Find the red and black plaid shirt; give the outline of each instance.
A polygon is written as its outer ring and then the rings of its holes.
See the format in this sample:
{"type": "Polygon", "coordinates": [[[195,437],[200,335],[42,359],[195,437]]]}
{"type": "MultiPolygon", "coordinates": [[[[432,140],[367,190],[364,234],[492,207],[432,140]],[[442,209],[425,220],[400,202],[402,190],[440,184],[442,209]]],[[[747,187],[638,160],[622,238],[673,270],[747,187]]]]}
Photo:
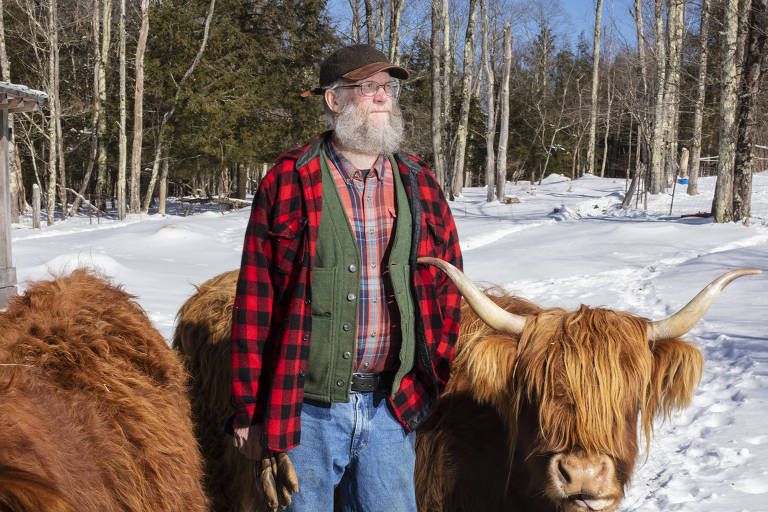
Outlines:
{"type": "MultiPolygon", "coordinates": [[[[284,451],[296,446],[300,439],[300,415],[311,331],[311,277],[322,204],[321,189],[320,149],[330,131],[307,146],[295,149],[278,157],[276,164],[264,178],[254,199],[246,234],[233,312],[232,343],[232,403],[235,427],[263,424],[262,443],[270,449],[284,451]]],[[[416,309],[416,356],[413,369],[404,377],[398,390],[388,399],[395,415],[408,430],[413,430],[426,418],[448,379],[458,331],[460,296],[451,281],[434,267],[416,264],[416,257],[427,256],[441,258],[461,268],[462,262],[455,225],[445,198],[426,164],[415,157],[399,152],[395,155],[413,216],[412,248],[410,256],[412,285],[416,309]]]]}

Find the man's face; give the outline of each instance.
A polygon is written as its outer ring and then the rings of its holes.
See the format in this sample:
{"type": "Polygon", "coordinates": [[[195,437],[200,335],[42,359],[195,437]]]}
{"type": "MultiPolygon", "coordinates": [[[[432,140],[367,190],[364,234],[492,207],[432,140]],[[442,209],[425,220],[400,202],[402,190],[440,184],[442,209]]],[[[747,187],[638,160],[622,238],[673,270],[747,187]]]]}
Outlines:
{"type": "MultiPolygon", "coordinates": [[[[326,100],[331,109],[337,113],[341,112],[346,105],[353,104],[360,115],[365,116],[367,123],[376,128],[386,125],[390,120],[393,103],[393,97],[386,94],[383,87],[379,87],[374,96],[366,96],[362,94],[359,88],[353,88],[339,89],[326,91],[326,100]]],[[[359,84],[370,81],[380,85],[391,82],[392,78],[388,72],[381,71],[365,79],[353,82],[349,85],[359,84]]]]}

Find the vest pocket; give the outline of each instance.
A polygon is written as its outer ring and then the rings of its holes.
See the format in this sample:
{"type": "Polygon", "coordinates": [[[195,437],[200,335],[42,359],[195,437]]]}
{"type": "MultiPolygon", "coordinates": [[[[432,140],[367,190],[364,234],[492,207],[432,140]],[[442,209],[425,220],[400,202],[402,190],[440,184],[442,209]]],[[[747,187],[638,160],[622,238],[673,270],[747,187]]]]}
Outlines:
{"type": "Polygon", "coordinates": [[[312,314],[315,315],[330,317],[333,311],[334,306],[336,267],[320,268],[316,267],[311,270],[311,294],[312,314]]]}
{"type": "Polygon", "coordinates": [[[312,337],[310,342],[305,383],[304,384],[304,394],[310,398],[329,400],[326,395],[330,377],[331,367],[328,363],[330,357],[331,345],[330,340],[332,325],[332,320],[330,316],[320,316],[312,315],[312,337]]]}

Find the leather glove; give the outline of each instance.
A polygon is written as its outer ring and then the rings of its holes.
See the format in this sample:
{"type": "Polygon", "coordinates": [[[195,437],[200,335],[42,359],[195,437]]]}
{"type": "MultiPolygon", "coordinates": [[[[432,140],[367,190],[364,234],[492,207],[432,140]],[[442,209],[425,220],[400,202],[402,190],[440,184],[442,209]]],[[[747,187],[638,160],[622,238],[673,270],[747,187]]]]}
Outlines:
{"type": "Polygon", "coordinates": [[[299,491],[298,480],[291,461],[286,452],[276,452],[265,448],[261,464],[260,478],[262,491],[264,495],[266,505],[271,512],[275,512],[279,509],[284,509],[290,505],[292,494],[299,491]]]}

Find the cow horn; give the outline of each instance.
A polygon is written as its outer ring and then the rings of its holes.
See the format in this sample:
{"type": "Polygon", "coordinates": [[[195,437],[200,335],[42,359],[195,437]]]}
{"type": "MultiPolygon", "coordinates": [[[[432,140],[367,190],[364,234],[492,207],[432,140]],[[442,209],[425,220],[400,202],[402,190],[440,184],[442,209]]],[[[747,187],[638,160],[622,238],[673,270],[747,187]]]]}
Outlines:
{"type": "Polygon", "coordinates": [[[499,331],[514,335],[521,335],[525,323],[525,317],[507,312],[496,304],[473,282],[464,274],[454,266],[444,260],[428,257],[419,257],[418,263],[433,265],[442,270],[451,280],[476,314],[489,326],[499,331]]]}
{"type": "Polygon", "coordinates": [[[732,281],[742,276],[762,273],[760,269],[742,268],[725,273],[713,281],[701,291],[685,306],[680,311],[665,319],[649,323],[647,329],[649,341],[675,338],[683,335],[689,331],[701,318],[711,305],[720,292],[732,281]]]}

